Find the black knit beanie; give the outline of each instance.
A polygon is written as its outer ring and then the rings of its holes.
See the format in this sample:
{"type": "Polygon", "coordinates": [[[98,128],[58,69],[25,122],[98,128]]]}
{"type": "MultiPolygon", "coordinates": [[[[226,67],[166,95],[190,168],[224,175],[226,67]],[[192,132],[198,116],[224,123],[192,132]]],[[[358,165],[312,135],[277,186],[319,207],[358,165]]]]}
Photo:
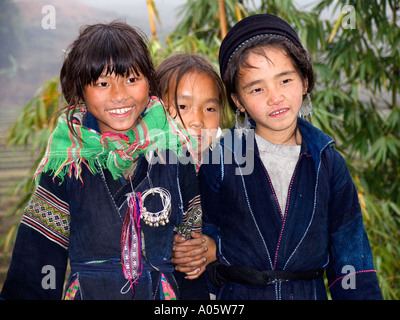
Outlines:
{"type": "Polygon", "coordinates": [[[277,35],[285,37],[296,45],[302,48],[303,47],[296,33],[290,25],[279,17],[269,14],[257,14],[245,18],[234,25],[223,40],[220,47],[219,56],[220,71],[222,79],[229,62],[236,51],[241,48],[244,44],[253,39],[260,36],[271,35],[277,35]]]}

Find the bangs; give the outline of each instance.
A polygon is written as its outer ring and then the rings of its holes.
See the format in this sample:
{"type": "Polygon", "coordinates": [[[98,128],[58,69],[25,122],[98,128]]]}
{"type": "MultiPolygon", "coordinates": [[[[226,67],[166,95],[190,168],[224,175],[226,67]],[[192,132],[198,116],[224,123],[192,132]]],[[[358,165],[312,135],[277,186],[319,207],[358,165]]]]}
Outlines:
{"type": "Polygon", "coordinates": [[[84,94],[84,90],[86,86],[96,83],[100,76],[113,74],[117,76],[125,77],[131,75],[137,76],[141,75],[145,77],[149,84],[149,92],[153,95],[157,95],[158,90],[154,78],[154,67],[146,43],[144,34],[123,22],[115,21],[108,24],[98,24],[86,26],[81,29],[79,36],[70,46],[61,69],[60,78],[63,95],[69,105],[74,105],[85,99],[84,94]]]}
{"type": "Polygon", "coordinates": [[[86,60],[89,62],[83,65],[87,66],[82,70],[83,74],[81,75],[84,80],[84,85],[92,84],[96,82],[101,75],[115,74],[117,76],[127,76],[132,73],[138,76],[141,72],[138,67],[141,62],[135,48],[121,37],[112,37],[105,32],[99,35],[99,39],[93,41],[94,45],[90,51],[86,60]]]}
{"type": "Polygon", "coordinates": [[[96,82],[101,75],[115,74],[117,76],[127,76],[133,72],[137,75],[142,72],[139,66],[146,65],[143,56],[146,56],[146,52],[142,52],[141,46],[137,44],[138,40],[127,32],[117,32],[113,29],[109,29],[105,28],[100,32],[93,34],[90,40],[90,46],[85,50],[82,58],[83,62],[80,77],[83,81],[83,85],[87,85],[96,82]]]}

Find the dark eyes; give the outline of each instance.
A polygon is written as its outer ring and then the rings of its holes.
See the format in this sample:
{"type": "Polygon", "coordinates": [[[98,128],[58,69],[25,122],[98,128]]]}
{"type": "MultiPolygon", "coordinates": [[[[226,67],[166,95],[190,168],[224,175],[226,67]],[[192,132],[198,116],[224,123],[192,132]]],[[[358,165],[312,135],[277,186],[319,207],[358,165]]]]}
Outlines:
{"type": "MultiPolygon", "coordinates": [[[[253,89],[249,92],[252,93],[259,93],[264,91],[263,88],[256,88],[254,89],[253,89]]],[[[286,80],[282,80],[280,83],[280,85],[284,85],[288,84],[293,80],[291,79],[284,79],[286,80]]]]}
{"type": "MultiPolygon", "coordinates": [[[[109,84],[109,82],[104,81],[100,81],[95,84],[95,86],[100,87],[107,87],[109,84]]],[[[136,77],[129,77],[131,78],[127,78],[126,82],[130,84],[133,83],[137,82],[140,79],[136,77]]]]}
{"type": "Polygon", "coordinates": [[[127,81],[129,83],[133,83],[139,80],[137,79],[139,78],[133,77],[132,78],[128,78],[127,81]]]}
{"type": "Polygon", "coordinates": [[[260,88],[256,88],[256,89],[251,90],[251,93],[258,93],[263,91],[264,90],[260,88]]]}
{"type": "MultiPolygon", "coordinates": [[[[208,112],[216,112],[217,110],[216,108],[212,107],[208,107],[204,109],[208,112]]],[[[178,109],[181,110],[186,110],[189,108],[185,105],[178,105],[178,109]]]]}
{"type": "Polygon", "coordinates": [[[281,84],[286,84],[292,81],[291,79],[286,79],[282,81],[281,84]]]}

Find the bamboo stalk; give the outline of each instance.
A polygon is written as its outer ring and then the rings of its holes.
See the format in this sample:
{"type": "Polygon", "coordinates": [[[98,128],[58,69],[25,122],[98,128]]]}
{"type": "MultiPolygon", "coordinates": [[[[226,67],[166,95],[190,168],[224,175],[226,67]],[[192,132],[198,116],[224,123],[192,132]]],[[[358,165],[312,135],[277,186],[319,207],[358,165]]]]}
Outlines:
{"type": "Polygon", "coordinates": [[[227,32],[227,26],[225,10],[225,5],[224,0],[220,0],[218,1],[219,11],[219,16],[221,32],[221,39],[222,39],[226,36],[227,32]]]}
{"type": "Polygon", "coordinates": [[[239,21],[243,20],[242,19],[242,15],[239,7],[238,4],[235,4],[235,10],[238,22],[239,21]]]}
{"type": "Polygon", "coordinates": [[[157,33],[155,21],[154,16],[155,15],[154,8],[154,2],[151,0],[146,0],[147,2],[147,6],[149,17],[152,34],[152,38],[155,40],[157,40],[157,33]]]}

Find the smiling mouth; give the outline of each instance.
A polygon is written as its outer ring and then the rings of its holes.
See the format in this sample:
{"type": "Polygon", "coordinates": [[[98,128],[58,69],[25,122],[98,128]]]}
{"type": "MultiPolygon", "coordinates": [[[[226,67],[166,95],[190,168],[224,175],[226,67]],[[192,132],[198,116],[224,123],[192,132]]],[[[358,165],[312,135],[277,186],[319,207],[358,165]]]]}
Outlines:
{"type": "Polygon", "coordinates": [[[270,116],[276,116],[285,112],[290,109],[282,109],[277,111],[276,111],[270,114],[270,116]]]}
{"type": "Polygon", "coordinates": [[[135,107],[126,107],[122,108],[106,110],[106,112],[113,114],[116,114],[121,115],[126,113],[133,109],[135,107]]]}

